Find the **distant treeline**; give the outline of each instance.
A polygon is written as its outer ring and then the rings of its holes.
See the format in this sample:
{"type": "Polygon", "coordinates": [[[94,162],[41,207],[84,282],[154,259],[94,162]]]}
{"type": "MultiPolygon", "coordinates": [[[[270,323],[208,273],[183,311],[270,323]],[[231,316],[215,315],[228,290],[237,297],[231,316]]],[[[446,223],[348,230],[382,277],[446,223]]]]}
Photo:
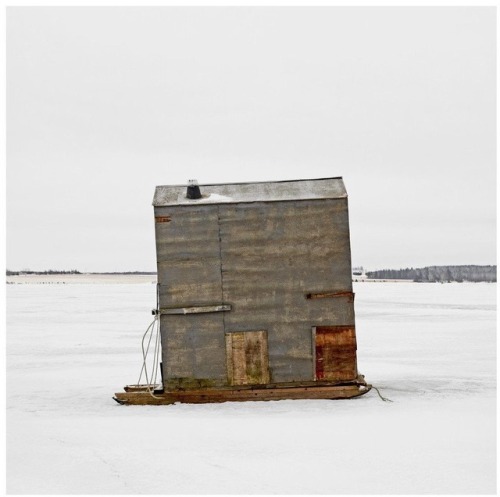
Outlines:
{"type": "Polygon", "coordinates": [[[386,269],[375,271],[366,272],[366,276],[371,279],[403,279],[412,280],[416,282],[462,282],[466,281],[473,282],[497,282],[496,270],[496,266],[460,265],[462,266],[433,266],[421,268],[410,268],[395,270],[386,269]]]}
{"type": "Polygon", "coordinates": [[[77,270],[70,270],[68,271],[56,270],[34,271],[30,270],[12,271],[8,269],[7,268],[6,273],[7,276],[22,275],[32,274],[37,275],[61,274],[82,274],[77,270]]]}
{"type": "Polygon", "coordinates": [[[52,274],[56,275],[67,274],[93,274],[116,275],[156,275],[156,272],[135,271],[117,272],[98,272],[82,273],[77,270],[54,270],[36,271],[28,270],[14,271],[7,269],[6,274],[7,276],[24,275],[30,274],[37,275],[47,275],[52,274]]]}

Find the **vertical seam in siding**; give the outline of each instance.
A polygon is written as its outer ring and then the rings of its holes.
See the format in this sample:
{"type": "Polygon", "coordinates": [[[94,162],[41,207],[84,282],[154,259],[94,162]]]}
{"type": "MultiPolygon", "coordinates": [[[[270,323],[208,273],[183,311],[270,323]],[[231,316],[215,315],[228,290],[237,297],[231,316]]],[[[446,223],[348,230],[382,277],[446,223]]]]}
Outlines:
{"type": "MultiPolygon", "coordinates": [[[[224,289],[223,276],[223,272],[222,247],[221,232],[220,221],[220,205],[217,205],[217,215],[218,229],[219,251],[220,266],[221,288],[221,303],[224,303],[224,289]]],[[[223,329],[224,333],[226,332],[225,319],[224,312],[222,313],[223,329]]]]}

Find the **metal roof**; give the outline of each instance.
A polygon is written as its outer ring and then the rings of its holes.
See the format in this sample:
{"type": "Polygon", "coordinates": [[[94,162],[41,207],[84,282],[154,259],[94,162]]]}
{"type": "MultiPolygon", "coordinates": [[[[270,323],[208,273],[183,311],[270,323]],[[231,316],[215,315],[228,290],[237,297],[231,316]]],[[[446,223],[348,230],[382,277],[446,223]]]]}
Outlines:
{"type": "Polygon", "coordinates": [[[211,184],[199,184],[202,196],[200,199],[190,199],[186,198],[187,185],[165,185],[156,187],[153,203],[155,207],[178,205],[219,204],[233,203],[266,202],[324,199],[347,198],[347,193],[341,176],[332,178],[310,179],[268,182],[211,184]]]}

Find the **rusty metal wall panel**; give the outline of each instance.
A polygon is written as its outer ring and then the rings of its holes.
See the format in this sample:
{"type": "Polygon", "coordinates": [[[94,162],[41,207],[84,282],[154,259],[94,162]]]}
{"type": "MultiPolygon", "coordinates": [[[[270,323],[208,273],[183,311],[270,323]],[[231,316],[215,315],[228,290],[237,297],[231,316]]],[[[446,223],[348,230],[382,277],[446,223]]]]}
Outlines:
{"type": "Polygon", "coordinates": [[[267,204],[221,205],[219,215],[220,222],[224,301],[232,305],[232,311],[225,316],[225,330],[245,330],[266,329],[268,333],[269,359],[272,381],[307,381],[314,377],[311,340],[311,327],[319,325],[339,325],[354,324],[354,304],[348,299],[306,299],[307,292],[352,292],[349,232],[346,199],[331,200],[287,202],[267,204]]]}
{"type": "Polygon", "coordinates": [[[323,327],[316,327],[314,331],[315,359],[315,379],[320,380],[340,381],[347,380],[351,380],[357,378],[356,347],[355,326],[325,326],[323,327]]]}

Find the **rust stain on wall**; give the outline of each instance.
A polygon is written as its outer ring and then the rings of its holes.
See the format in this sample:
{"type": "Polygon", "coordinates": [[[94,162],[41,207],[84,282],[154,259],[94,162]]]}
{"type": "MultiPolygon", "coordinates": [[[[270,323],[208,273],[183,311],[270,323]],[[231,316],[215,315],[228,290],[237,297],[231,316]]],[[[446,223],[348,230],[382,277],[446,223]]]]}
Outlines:
{"type": "Polygon", "coordinates": [[[167,223],[171,221],[171,217],[169,216],[156,216],[155,219],[156,223],[167,223]]]}

